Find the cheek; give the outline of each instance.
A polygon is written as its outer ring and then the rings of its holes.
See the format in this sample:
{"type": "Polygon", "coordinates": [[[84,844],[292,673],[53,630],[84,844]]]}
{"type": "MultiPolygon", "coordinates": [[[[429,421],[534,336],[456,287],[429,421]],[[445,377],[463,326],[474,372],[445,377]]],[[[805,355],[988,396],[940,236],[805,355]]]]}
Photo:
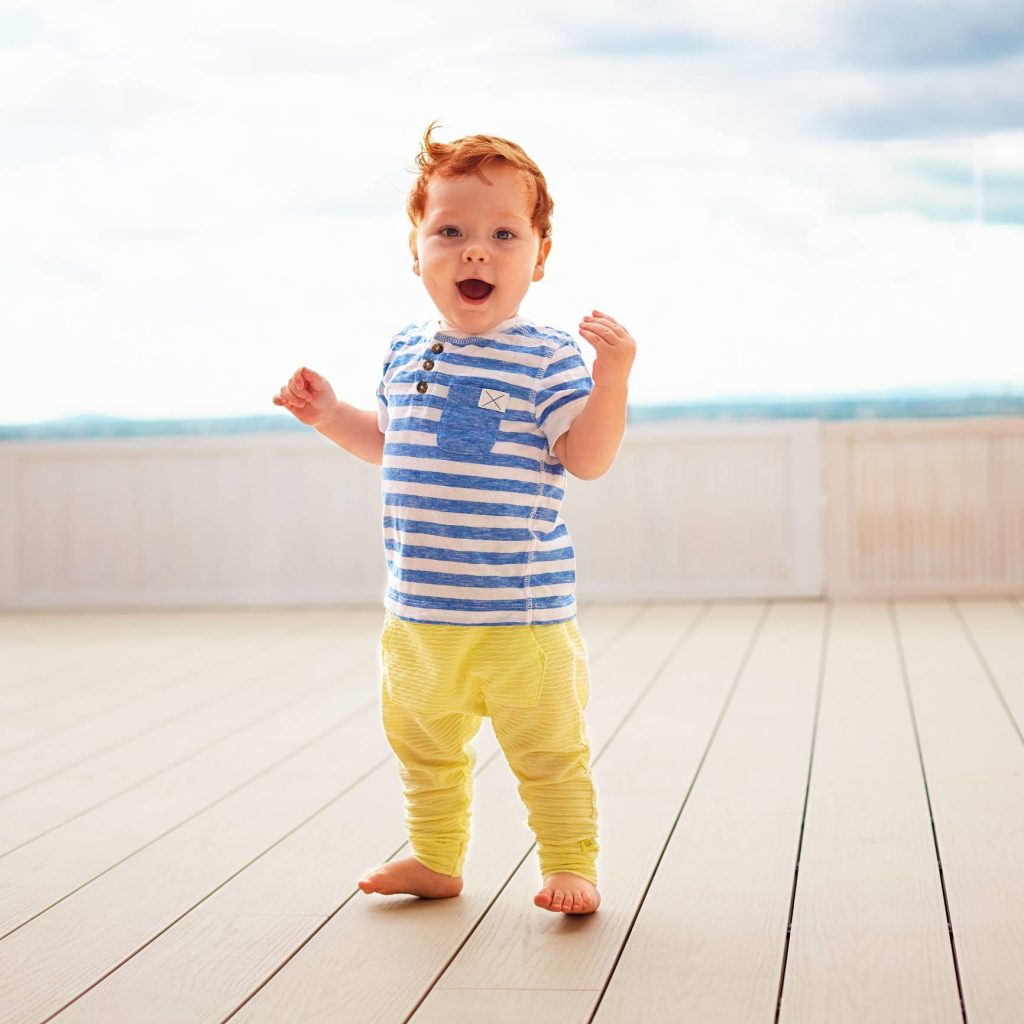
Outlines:
{"type": "Polygon", "coordinates": [[[420,250],[422,260],[429,265],[436,267],[442,267],[447,265],[451,260],[451,255],[444,247],[428,241],[420,250]]]}

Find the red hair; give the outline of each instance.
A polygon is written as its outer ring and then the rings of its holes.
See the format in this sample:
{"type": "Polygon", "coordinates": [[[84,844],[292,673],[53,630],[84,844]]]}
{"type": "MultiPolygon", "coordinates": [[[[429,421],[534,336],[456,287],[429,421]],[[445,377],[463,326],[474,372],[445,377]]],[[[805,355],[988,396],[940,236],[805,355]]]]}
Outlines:
{"type": "Polygon", "coordinates": [[[416,238],[419,225],[425,213],[428,183],[435,176],[450,178],[473,173],[495,161],[500,161],[524,173],[533,184],[531,189],[534,199],[530,222],[542,239],[551,237],[551,215],[554,204],[548,192],[544,176],[538,167],[519,145],[504,138],[486,135],[467,136],[450,143],[441,143],[431,139],[431,132],[438,122],[434,121],[427,128],[416,161],[420,170],[407,199],[406,210],[413,227],[409,236],[410,249],[416,256],[416,238]]]}

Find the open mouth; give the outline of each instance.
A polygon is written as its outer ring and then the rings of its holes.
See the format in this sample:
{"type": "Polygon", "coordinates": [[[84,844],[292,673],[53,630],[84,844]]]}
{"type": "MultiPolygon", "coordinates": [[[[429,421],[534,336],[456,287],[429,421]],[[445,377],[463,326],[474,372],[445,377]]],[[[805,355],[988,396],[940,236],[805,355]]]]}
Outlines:
{"type": "Polygon", "coordinates": [[[472,303],[481,303],[487,299],[494,288],[494,285],[478,279],[471,278],[457,282],[457,287],[462,297],[466,300],[472,303]]]}

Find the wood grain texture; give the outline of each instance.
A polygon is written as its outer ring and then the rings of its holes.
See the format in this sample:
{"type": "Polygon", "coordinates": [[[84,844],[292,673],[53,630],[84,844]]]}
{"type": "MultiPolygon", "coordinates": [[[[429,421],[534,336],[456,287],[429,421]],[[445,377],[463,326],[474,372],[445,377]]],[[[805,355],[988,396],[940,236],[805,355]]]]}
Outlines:
{"type": "Polygon", "coordinates": [[[954,966],[925,788],[891,615],[884,604],[835,604],[830,623],[789,950],[779,1024],[848,1024],[889,1020],[915,1024],[957,1024],[962,1020],[954,966]]]}
{"type": "Polygon", "coordinates": [[[996,594],[1014,594],[1024,588],[1024,417],[981,417],[976,419],[829,423],[823,427],[822,468],[828,504],[825,529],[827,594],[836,597],[996,594]]]}
{"type": "Polygon", "coordinates": [[[0,615],[1,690],[21,734],[0,762],[0,782],[21,781],[21,792],[0,796],[0,834],[22,844],[0,860],[0,1024],[33,1024],[48,1017],[91,1024],[287,1021],[610,1022],[701,1020],[710,1024],[820,1022],[956,1022],[962,993],[968,1019],[1017,1024],[1024,998],[1018,966],[1024,959],[1024,599],[582,604],[579,623],[591,658],[590,731],[599,810],[601,909],[589,917],[564,917],[532,906],[541,875],[517,787],[486,720],[478,738],[471,842],[462,896],[447,901],[365,895],[354,884],[368,868],[407,853],[400,778],[378,718],[380,609],[0,615]]]}
{"type": "MultiPolygon", "coordinates": [[[[1024,858],[1024,745],[1021,733],[1022,722],[1010,713],[1002,692],[1004,684],[1019,691],[1020,680],[994,673],[967,636],[954,602],[896,602],[895,612],[920,744],[963,987],[967,1019],[1006,1024],[1020,1020],[1024,999],[1024,858]]],[[[1006,630],[1002,643],[1012,646],[1012,658],[1018,662],[1024,654],[1024,629],[1006,630]]]]}

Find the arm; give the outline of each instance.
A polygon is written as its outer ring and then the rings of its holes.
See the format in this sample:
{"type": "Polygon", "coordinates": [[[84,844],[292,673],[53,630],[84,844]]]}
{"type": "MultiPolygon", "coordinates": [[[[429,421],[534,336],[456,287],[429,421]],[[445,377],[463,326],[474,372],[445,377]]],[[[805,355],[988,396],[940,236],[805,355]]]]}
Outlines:
{"type": "Polygon", "coordinates": [[[372,464],[381,465],[383,460],[384,435],[379,429],[377,412],[358,409],[348,403],[338,400],[328,381],[315,371],[301,366],[288,382],[273,399],[274,404],[287,408],[295,417],[347,451],[372,464]]]}
{"type": "Polygon", "coordinates": [[[582,411],[575,417],[569,429],[555,442],[554,453],[567,471],[582,479],[594,479],[604,474],[613,463],[620,447],[625,428],[628,391],[627,381],[636,350],[636,343],[625,329],[611,318],[595,310],[593,317],[585,317],[580,326],[580,334],[595,347],[597,353],[593,371],[594,386],[582,411]]]}
{"type": "Polygon", "coordinates": [[[612,465],[620,447],[626,423],[627,389],[625,385],[618,387],[602,386],[596,383],[583,409],[572,422],[570,429],[560,436],[554,447],[554,453],[566,470],[581,479],[594,479],[603,475],[612,465]]]}
{"type": "Polygon", "coordinates": [[[315,429],[325,437],[354,455],[372,464],[381,465],[383,461],[384,435],[378,428],[376,410],[361,410],[338,399],[335,407],[324,420],[315,425],[315,429]]]}

